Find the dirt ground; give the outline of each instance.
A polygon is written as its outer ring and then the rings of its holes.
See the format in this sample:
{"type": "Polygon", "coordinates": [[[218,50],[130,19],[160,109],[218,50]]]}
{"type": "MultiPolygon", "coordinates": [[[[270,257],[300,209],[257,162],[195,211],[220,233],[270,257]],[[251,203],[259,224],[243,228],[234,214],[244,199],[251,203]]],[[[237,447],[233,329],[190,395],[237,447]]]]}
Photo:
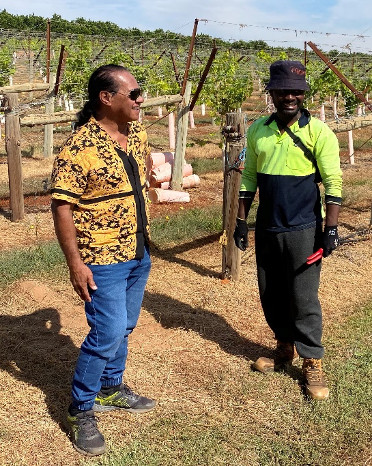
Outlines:
{"type": "MultiPolygon", "coordinates": [[[[138,417],[115,412],[101,417],[100,427],[112,447],[121,448],[133,434],[152,425],[161,417],[174,411],[189,415],[198,412],[217,422],[223,410],[238,406],[250,407],[260,405],[260,416],[270,416],[270,406],[260,402],[260,391],[240,395],[242,399],[230,400],[221,396],[221,378],[234,374],[250,374],[250,363],[260,355],[268,355],[275,344],[262,315],[257,289],[253,246],[243,255],[240,279],[236,282],[220,280],[222,248],[215,235],[153,253],[153,265],[138,326],[131,337],[126,379],[129,384],[146,395],[156,398],[159,405],[154,412],[138,417]]],[[[0,378],[2,389],[0,393],[0,465],[81,465],[81,456],[73,450],[63,427],[65,411],[69,401],[69,385],[78,350],[87,330],[82,304],[68,282],[50,279],[44,282],[21,280],[8,286],[0,298],[0,320],[1,346],[0,378]]],[[[353,308],[371,299],[372,267],[372,250],[369,232],[371,195],[362,191],[364,186],[355,188],[356,203],[345,206],[340,214],[340,235],[351,240],[324,261],[320,296],[324,313],[325,337],[330,323],[349,315],[353,308]]],[[[7,207],[3,204],[0,218],[0,251],[33,246],[55,237],[49,207],[50,197],[33,196],[26,208],[25,219],[18,223],[10,222],[7,207]]],[[[223,172],[201,175],[200,187],[190,190],[191,202],[181,208],[189,208],[222,203],[223,172]]],[[[366,151],[356,158],[356,166],[343,164],[345,180],[372,178],[372,154],[366,151]]],[[[24,174],[25,178],[50,174],[51,162],[35,157],[24,158],[24,174]]],[[[186,156],[192,158],[197,154],[220,158],[220,150],[215,143],[203,147],[189,148],[186,156]]],[[[180,204],[150,205],[151,218],[180,211],[180,204]]],[[[300,403],[301,395],[296,384],[286,387],[300,403]]],[[[6,163],[0,163],[0,182],[6,178],[6,163]]],[[[277,387],[273,386],[273,397],[279,396],[277,387]]],[[[254,232],[250,232],[251,246],[254,232]]]]}

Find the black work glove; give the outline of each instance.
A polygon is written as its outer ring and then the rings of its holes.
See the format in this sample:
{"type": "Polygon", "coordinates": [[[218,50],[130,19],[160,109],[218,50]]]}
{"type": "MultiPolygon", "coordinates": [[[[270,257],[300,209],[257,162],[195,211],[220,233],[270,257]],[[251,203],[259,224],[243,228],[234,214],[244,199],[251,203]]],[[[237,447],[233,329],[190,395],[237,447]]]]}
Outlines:
{"type": "Polygon", "coordinates": [[[330,255],[334,249],[336,249],[339,245],[339,241],[338,230],[337,225],[335,226],[325,226],[323,234],[322,242],[323,244],[323,257],[326,257],[330,255]]]}
{"type": "Polygon", "coordinates": [[[245,220],[238,218],[236,220],[236,225],[235,230],[233,235],[234,239],[236,245],[240,250],[245,251],[248,245],[248,226],[245,220]]]}

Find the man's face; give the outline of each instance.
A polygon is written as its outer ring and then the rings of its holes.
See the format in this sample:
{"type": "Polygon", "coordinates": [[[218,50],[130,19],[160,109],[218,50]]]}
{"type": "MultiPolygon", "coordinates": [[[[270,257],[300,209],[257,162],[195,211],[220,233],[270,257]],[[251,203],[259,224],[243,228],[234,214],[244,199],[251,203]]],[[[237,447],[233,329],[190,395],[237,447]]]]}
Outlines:
{"type": "Polygon", "coordinates": [[[274,89],[270,91],[273,102],[278,112],[278,116],[282,116],[282,118],[287,120],[295,117],[303,106],[304,96],[305,91],[301,90],[291,89],[286,90],[282,89],[274,89]]]}
{"type": "Polygon", "coordinates": [[[115,78],[118,85],[118,89],[116,93],[112,94],[111,101],[111,108],[114,114],[115,119],[123,123],[125,122],[135,121],[139,119],[140,109],[140,105],[144,101],[143,97],[136,92],[139,88],[139,86],[134,76],[127,72],[115,72],[115,78]]]}

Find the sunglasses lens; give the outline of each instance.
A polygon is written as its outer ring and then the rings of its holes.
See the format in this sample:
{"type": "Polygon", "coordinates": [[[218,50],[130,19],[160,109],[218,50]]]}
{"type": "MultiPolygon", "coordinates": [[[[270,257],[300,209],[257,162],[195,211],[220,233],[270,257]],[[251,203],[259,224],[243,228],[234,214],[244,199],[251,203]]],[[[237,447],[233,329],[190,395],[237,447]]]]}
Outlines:
{"type": "Polygon", "coordinates": [[[129,94],[129,98],[134,101],[138,99],[137,98],[141,95],[141,90],[140,88],[136,88],[136,89],[131,90],[129,94]]]}

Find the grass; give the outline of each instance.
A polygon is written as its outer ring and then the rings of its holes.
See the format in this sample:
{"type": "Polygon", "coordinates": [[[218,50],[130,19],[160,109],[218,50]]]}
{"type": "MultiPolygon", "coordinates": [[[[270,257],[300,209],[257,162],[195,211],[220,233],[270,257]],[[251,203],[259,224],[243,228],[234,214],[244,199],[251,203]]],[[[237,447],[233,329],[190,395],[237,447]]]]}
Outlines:
{"type": "Polygon", "coordinates": [[[367,176],[364,178],[361,177],[345,180],[344,183],[342,196],[343,200],[342,205],[350,207],[355,206],[364,207],[370,210],[370,193],[372,189],[372,180],[367,176]]]}
{"type": "Polygon", "coordinates": [[[369,464],[370,456],[370,411],[372,364],[370,330],[372,323],[372,301],[365,307],[356,311],[354,316],[339,326],[334,326],[326,339],[328,365],[327,372],[331,387],[331,399],[326,402],[311,402],[288,395],[293,388],[284,375],[276,374],[275,390],[284,390],[282,399],[273,400],[270,378],[247,374],[243,377],[224,374],[223,396],[231,400],[239,400],[245,392],[256,396],[259,381],[259,397],[262,401],[255,406],[241,406],[237,409],[226,409],[217,416],[200,413],[184,414],[181,410],[155,420],[153,424],[129,436],[127,448],[116,450],[112,448],[110,453],[92,464],[118,466],[123,464],[155,466],[162,465],[273,465],[320,465],[324,466],[369,464]]]}
{"type": "Polygon", "coordinates": [[[0,288],[26,275],[31,276],[39,276],[50,273],[52,269],[55,274],[55,267],[64,263],[64,258],[57,242],[56,241],[45,243],[33,248],[18,250],[14,250],[0,253],[0,288]]]}
{"type": "MultiPolygon", "coordinates": [[[[200,238],[204,236],[220,232],[222,231],[222,217],[221,206],[216,205],[207,207],[185,210],[171,216],[162,218],[159,217],[151,221],[151,236],[152,240],[158,247],[163,248],[173,244],[182,242],[186,240],[192,240],[200,238]]],[[[249,227],[253,227],[255,223],[255,217],[258,203],[254,202],[250,211],[247,219],[249,227]]]]}
{"type": "MultiPolygon", "coordinates": [[[[222,227],[222,215],[220,206],[214,206],[202,209],[198,209],[186,210],[170,217],[158,218],[151,221],[151,231],[152,241],[160,248],[164,247],[187,240],[192,240],[221,231],[222,227]]],[[[53,241],[42,244],[39,244],[37,247],[0,253],[0,287],[8,284],[25,276],[39,276],[51,269],[64,263],[64,258],[57,241],[53,241]]]]}
{"type": "MultiPolygon", "coordinates": [[[[372,301],[363,308],[351,311],[351,317],[326,329],[324,341],[327,351],[327,364],[326,368],[331,390],[330,401],[317,403],[307,401],[301,396],[297,381],[283,374],[274,374],[268,378],[248,371],[242,374],[234,364],[234,359],[226,360],[226,365],[216,366],[214,375],[209,375],[211,405],[190,410],[180,404],[179,408],[171,410],[163,408],[161,416],[157,416],[150,422],[136,422],[133,430],[129,431],[126,446],[120,449],[109,443],[108,453],[104,457],[91,460],[90,464],[100,466],[117,466],[128,463],[132,466],[190,465],[232,465],[237,466],[296,465],[367,465],[372,455],[370,448],[370,428],[372,359],[370,331],[372,323],[372,301]]],[[[56,242],[49,242],[32,249],[2,253],[0,257],[0,286],[26,275],[55,277],[59,273],[67,279],[63,256],[56,242]]],[[[195,209],[181,212],[169,218],[157,218],[152,221],[152,235],[155,242],[164,246],[221,230],[221,212],[218,206],[204,209],[195,209]]],[[[199,396],[197,385],[189,397],[199,396]]]]}
{"type": "MultiPolygon", "coordinates": [[[[102,458],[89,460],[91,465],[114,466],[128,464],[132,466],[189,465],[232,465],[237,466],[296,465],[368,465],[372,457],[370,442],[370,428],[372,360],[370,330],[372,322],[372,303],[351,312],[352,318],[336,322],[326,330],[324,341],[326,348],[326,368],[331,390],[330,401],[318,403],[305,400],[301,394],[297,381],[283,374],[274,374],[270,377],[239,371],[240,365],[236,363],[237,358],[225,354],[210,374],[206,370],[205,380],[209,387],[210,403],[204,408],[202,402],[192,409],[175,393],[173,398],[179,398],[179,405],[162,406],[160,415],[147,422],[133,421],[133,429],[128,429],[125,447],[117,448],[107,435],[108,453],[102,458]]],[[[221,206],[212,206],[202,209],[183,210],[172,216],[153,219],[151,223],[152,239],[160,248],[205,236],[222,230],[221,206]]],[[[49,242],[32,249],[0,253],[0,287],[24,276],[41,277],[46,276],[68,280],[64,258],[57,243],[49,242]]],[[[361,178],[348,182],[346,197],[364,199],[370,182],[361,178]]],[[[221,160],[206,159],[195,162],[194,171],[199,174],[212,171],[214,162],[220,171],[221,160]]],[[[247,221],[250,226],[254,225],[256,202],[247,221]]],[[[198,398],[198,385],[185,396],[198,398]]],[[[207,390],[203,387],[204,397],[207,390]]],[[[202,359],[200,365],[204,369],[202,359]]]]}
{"type": "MultiPolygon", "coordinates": [[[[202,208],[185,210],[171,216],[161,217],[156,218],[151,221],[151,238],[154,244],[160,248],[165,248],[175,244],[196,239],[222,231],[222,218],[221,205],[202,208]]],[[[64,257],[57,242],[52,240],[51,242],[40,244],[36,247],[32,248],[0,252],[0,287],[4,286],[24,276],[39,276],[58,266],[64,264],[64,257]]],[[[257,205],[254,203],[248,217],[248,223],[250,227],[254,226],[254,222],[257,205]]]]}
{"type": "MultiPolygon", "coordinates": [[[[48,194],[50,193],[50,176],[36,176],[32,178],[27,178],[23,180],[23,192],[24,196],[34,196],[48,194]]],[[[9,183],[0,183],[0,199],[5,199],[9,198],[9,183]]]]}
{"type": "Polygon", "coordinates": [[[207,173],[217,172],[221,172],[223,167],[222,166],[222,162],[221,158],[197,158],[189,161],[193,168],[194,173],[199,175],[207,173]]]}
{"type": "Polygon", "coordinates": [[[372,186],[372,180],[371,180],[367,178],[365,179],[361,179],[349,180],[347,184],[347,187],[351,187],[366,186],[372,186]]]}
{"type": "MultiPolygon", "coordinates": [[[[358,150],[370,150],[372,147],[372,139],[368,137],[364,136],[360,136],[356,138],[354,138],[353,144],[356,157],[358,154],[358,150]]],[[[339,137],[339,143],[340,149],[345,150],[349,148],[349,144],[347,139],[339,137]]]]}
{"type": "MultiPolygon", "coordinates": [[[[243,377],[227,366],[216,368],[216,376],[222,394],[214,393],[215,412],[212,408],[201,412],[169,411],[149,424],[144,424],[129,434],[126,448],[116,449],[110,444],[109,453],[91,463],[98,466],[130,464],[134,466],[188,465],[294,465],[319,465],[326,466],[367,464],[372,454],[370,450],[370,427],[372,359],[372,342],[370,336],[372,325],[372,302],[351,313],[352,317],[341,323],[336,322],[328,328],[324,340],[327,351],[327,373],[331,390],[330,401],[318,403],[306,401],[299,393],[298,387],[293,386],[294,380],[284,374],[275,374],[270,378],[247,372],[243,377]],[[247,398],[256,400],[254,405],[241,403],[247,398]],[[273,392],[278,392],[277,398],[273,397],[273,392]]],[[[0,268],[1,286],[26,274],[55,276],[64,259],[57,243],[50,242],[33,249],[0,254],[0,268]]],[[[220,211],[216,207],[201,211],[194,209],[168,219],[155,219],[153,223],[153,235],[159,243],[165,244],[220,229],[220,211]]],[[[211,390],[217,389],[212,383],[211,390]]]]}
{"type": "Polygon", "coordinates": [[[211,207],[186,210],[169,217],[154,219],[151,223],[151,233],[152,241],[160,248],[186,240],[190,240],[199,238],[205,235],[219,232],[222,228],[222,215],[220,206],[211,206],[211,207]]]}

